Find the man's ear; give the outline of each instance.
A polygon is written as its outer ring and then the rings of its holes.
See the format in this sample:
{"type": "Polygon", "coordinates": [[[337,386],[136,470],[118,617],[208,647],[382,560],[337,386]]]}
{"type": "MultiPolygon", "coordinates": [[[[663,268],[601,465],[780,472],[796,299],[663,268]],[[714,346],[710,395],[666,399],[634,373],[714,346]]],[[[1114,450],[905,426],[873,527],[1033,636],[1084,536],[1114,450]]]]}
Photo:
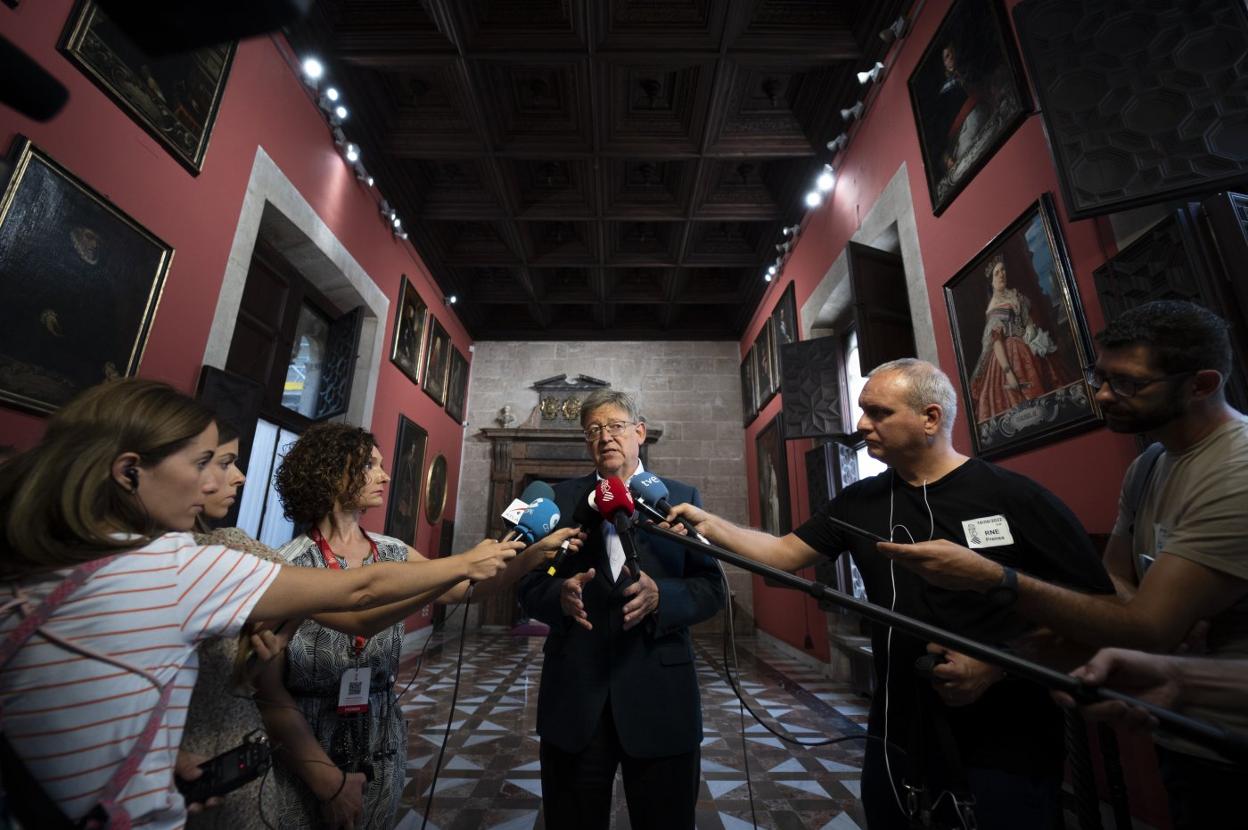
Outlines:
{"type": "Polygon", "coordinates": [[[1195,399],[1204,399],[1216,394],[1224,385],[1224,376],[1216,370],[1207,369],[1197,371],[1193,376],[1192,394],[1195,399]]]}
{"type": "Polygon", "coordinates": [[[934,403],[926,406],[923,411],[924,421],[924,430],[926,435],[933,436],[940,432],[945,413],[940,405],[934,403]]]}

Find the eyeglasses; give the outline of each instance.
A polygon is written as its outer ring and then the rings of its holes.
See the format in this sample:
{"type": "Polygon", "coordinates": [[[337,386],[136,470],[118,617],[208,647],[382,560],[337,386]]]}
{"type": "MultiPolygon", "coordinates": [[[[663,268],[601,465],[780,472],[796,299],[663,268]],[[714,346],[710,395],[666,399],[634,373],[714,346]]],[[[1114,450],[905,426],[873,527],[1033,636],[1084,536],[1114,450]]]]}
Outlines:
{"type": "Polygon", "coordinates": [[[623,434],[626,428],[635,424],[637,422],[616,421],[603,425],[594,424],[588,427],[584,430],[585,439],[590,442],[597,440],[604,431],[609,437],[616,438],[623,434]]]}
{"type": "Polygon", "coordinates": [[[1094,393],[1107,383],[1114,395],[1123,398],[1133,397],[1146,387],[1168,379],[1194,374],[1194,370],[1163,375],[1159,377],[1140,379],[1106,374],[1094,366],[1084,368],[1084,377],[1094,393]]]}

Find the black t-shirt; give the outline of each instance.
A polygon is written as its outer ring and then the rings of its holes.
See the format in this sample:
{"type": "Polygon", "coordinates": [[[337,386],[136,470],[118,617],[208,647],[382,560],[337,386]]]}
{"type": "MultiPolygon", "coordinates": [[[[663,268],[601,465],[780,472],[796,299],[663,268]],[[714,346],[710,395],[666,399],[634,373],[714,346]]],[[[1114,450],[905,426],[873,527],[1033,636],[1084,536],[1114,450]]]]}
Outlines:
{"type": "MultiPolygon", "coordinates": [[[[1045,488],[1024,477],[978,459],[970,459],[939,480],[916,488],[888,471],[850,486],[794,532],[803,542],[831,557],[851,551],[872,603],[991,645],[1001,645],[1034,627],[1009,609],[993,605],[982,593],[935,588],[900,565],[893,568],[870,541],[840,531],[824,517],[830,515],[899,542],[947,539],[970,547],[989,558],[1043,580],[1090,593],[1113,593],[1112,585],[1086,533],[1070,510],[1045,488]]],[[[1064,753],[1062,715],[1040,685],[1007,676],[968,707],[946,707],[914,669],[914,661],[926,651],[926,642],[894,630],[890,648],[887,627],[875,624],[871,633],[877,681],[870,723],[871,734],[883,735],[885,676],[888,680],[888,740],[904,749],[912,743],[913,712],[923,707],[922,723],[941,713],[947,717],[965,766],[992,768],[1036,776],[1061,776],[1064,753]]],[[[926,745],[932,750],[935,738],[925,734],[926,745]]]]}

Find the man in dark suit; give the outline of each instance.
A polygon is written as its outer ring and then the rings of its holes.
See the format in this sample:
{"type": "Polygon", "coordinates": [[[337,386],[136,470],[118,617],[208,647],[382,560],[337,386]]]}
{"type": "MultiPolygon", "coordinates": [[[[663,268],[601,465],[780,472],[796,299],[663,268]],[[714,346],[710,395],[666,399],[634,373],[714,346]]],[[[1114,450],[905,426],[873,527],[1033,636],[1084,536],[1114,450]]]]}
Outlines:
{"type": "MultiPolygon", "coordinates": [[[[631,825],[636,828],[693,828],[699,779],[702,720],[688,626],[711,617],[723,606],[725,593],[714,561],[675,543],[640,532],[635,534],[640,575],[634,579],[626,566],[624,549],[612,524],[595,522],[585,528],[588,538],[580,553],[565,560],[553,578],[543,570],[527,575],[518,586],[519,601],[529,615],[552,626],[545,647],[537,717],[546,826],[549,830],[608,828],[614,772],[621,765],[631,825]]],[[[626,481],[643,470],[638,457],[647,429],[631,396],[611,389],[592,392],[582,404],[581,420],[597,471],[554,488],[564,527],[573,523],[574,511],[601,478],[618,477],[626,481]]],[[[695,487],[663,478],[673,502],[701,503],[695,487]]]]}

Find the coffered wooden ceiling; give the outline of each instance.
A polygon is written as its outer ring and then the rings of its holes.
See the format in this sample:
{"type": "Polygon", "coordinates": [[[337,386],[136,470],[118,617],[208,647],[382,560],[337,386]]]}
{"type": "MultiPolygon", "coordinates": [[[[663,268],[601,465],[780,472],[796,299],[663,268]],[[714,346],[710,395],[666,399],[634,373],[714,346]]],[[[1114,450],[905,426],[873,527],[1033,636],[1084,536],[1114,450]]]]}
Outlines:
{"type": "Polygon", "coordinates": [[[878,34],[907,4],[906,0],[323,0],[290,37],[299,55],[318,54],[327,65],[327,78],[342,90],[352,114],[342,129],[363,150],[363,160],[443,290],[460,298],[455,309],[475,339],[737,339],[757,306],[784,226],[801,220],[804,194],[828,154],[824,144],[844,129],[839,112],[864,94],[855,77],[886,51],[878,34]]]}

